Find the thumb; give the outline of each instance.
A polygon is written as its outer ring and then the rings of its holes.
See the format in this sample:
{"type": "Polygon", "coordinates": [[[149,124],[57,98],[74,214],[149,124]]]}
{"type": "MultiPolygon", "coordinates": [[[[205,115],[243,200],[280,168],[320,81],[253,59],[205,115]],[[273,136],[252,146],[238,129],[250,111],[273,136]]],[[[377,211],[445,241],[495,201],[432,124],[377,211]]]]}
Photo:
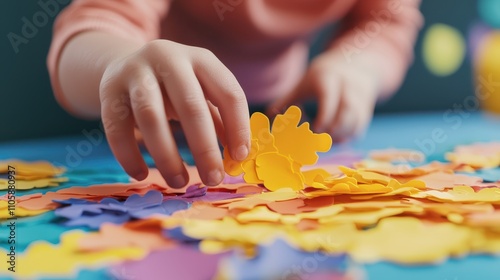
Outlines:
{"type": "Polygon", "coordinates": [[[290,105],[299,103],[304,100],[308,97],[308,93],[311,92],[311,86],[307,78],[303,78],[295,87],[292,91],[285,95],[279,98],[269,105],[266,111],[266,115],[269,117],[272,117],[280,113],[283,113],[290,105]]]}

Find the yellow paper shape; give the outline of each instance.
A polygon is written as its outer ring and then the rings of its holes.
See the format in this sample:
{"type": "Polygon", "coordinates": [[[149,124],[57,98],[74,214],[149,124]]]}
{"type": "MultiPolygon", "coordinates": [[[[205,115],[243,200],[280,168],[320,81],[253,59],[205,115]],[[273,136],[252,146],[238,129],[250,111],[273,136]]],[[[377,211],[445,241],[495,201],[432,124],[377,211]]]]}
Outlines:
{"type": "Polygon", "coordinates": [[[15,173],[16,179],[21,180],[31,180],[44,178],[53,177],[57,176],[65,172],[65,169],[61,167],[56,167],[50,163],[46,161],[41,161],[29,162],[17,160],[9,160],[5,161],[0,161],[0,173],[8,173],[10,166],[15,167],[15,173]]]}
{"type": "Polygon", "coordinates": [[[339,169],[347,176],[355,178],[357,182],[364,183],[369,183],[367,184],[373,183],[388,184],[391,179],[389,176],[387,176],[377,173],[368,171],[358,170],[353,169],[343,166],[339,166],[339,169]]]}
{"type": "Polygon", "coordinates": [[[263,183],[263,180],[259,178],[256,168],[256,160],[254,159],[249,159],[251,160],[244,161],[241,165],[242,169],[244,172],[243,179],[244,179],[246,183],[254,184],[258,184],[263,183]]]}
{"type": "Polygon", "coordinates": [[[259,154],[256,159],[256,170],[258,178],[263,182],[267,189],[274,191],[284,188],[290,188],[297,191],[303,189],[304,186],[304,182],[299,170],[295,169],[293,163],[289,158],[277,153],[265,153],[263,154],[259,154]]]}
{"type": "Polygon", "coordinates": [[[276,152],[277,148],[275,145],[275,140],[274,136],[270,133],[270,124],[269,120],[266,115],[261,113],[257,112],[251,115],[250,121],[250,125],[252,140],[256,140],[258,145],[258,150],[257,154],[264,153],[272,152],[276,152]]]}
{"type": "Polygon", "coordinates": [[[328,253],[336,254],[341,253],[345,253],[347,250],[357,238],[358,232],[354,224],[338,224],[336,225],[323,225],[316,230],[312,231],[299,232],[296,234],[290,234],[288,238],[292,244],[296,244],[298,247],[310,252],[322,251],[328,253]]]}
{"type": "Polygon", "coordinates": [[[305,184],[311,187],[317,188],[320,189],[325,189],[327,188],[324,183],[325,183],[325,179],[331,177],[331,174],[325,170],[320,168],[316,169],[313,169],[301,172],[303,173],[304,179],[305,184]]]}
{"type": "MultiPolygon", "coordinates": [[[[16,267],[16,277],[24,278],[55,277],[74,278],[81,267],[90,268],[96,268],[106,266],[127,260],[136,260],[141,259],[147,254],[143,249],[135,247],[124,247],[92,252],[82,252],[78,250],[78,242],[86,233],[79,231],[70,231],[61,236],[61,244],[55,245],[42,241],[33,243],[22,253],[17,256],[17,261],[20,265],[16,267]]],[[[6,254],[5,250],[0,249],[0,253],[5,258],[6,254]]],[[[6,275],[2,269],[0,275],[6,275]]],[[[5,260],[1,261],[5,264],[5,260]]],[[[7,275],[12,277],[12,274],[7,275]]]]}
{"type": "MultiPolygon", "coordinates": [[[[243,163],[250,161],[252,161],[256,156],[258,152],[259,148],[258,140],[256,139],[252,139],[251,141],[251,145],[249,153],[247,157],[247,159],[242,162],[237,161],[232,159],[229,154],[229,151],[227,147],[224,147],[223,155],[224,161],[223,159],[224,168],[227,173],[232,176],[237,176],[243,173],[244,171],[243,167],[243,163]]],[[[251,170],[247,171],[250,172],[251,170]]]]}
{"type": "Polygon", "coordinates": [[[198,239],[212,239],[214,240],[246,243],[253,244],[260,244],[272,241],[275,237],[283,231],[283,226],[277,224],[273,224],[262,222],[258,222],[245,224],[241,224],[232,218],[228,217],[221,220],[180,220],[182,231],[187,236],[198,239]]]}
{"type": "Polygon", "coordinates": [[[424,225],[421,221],[416,218],[408,217],[393,217],[383,219],[373,228],[358,233],[358,237],[348,252],[353,259],[360,262],[374,262],[385,260],[408,264],[423,263],[434,263],[442,261],[450,256],[457,256],[465,254],[469,250],[471,242],[471,232],[469,228],[449,223],[429,223],[424,225]]]}
{"type": "Polygon", "coordinates": [[[344,211],[336,215],[320,218],[318,221],[321,223],[330,223],[334,224],[345,223],[352,223],[357,225],[361,227],[373,225],[377,223],[381,219],[387,217],[395,216],[406,212],[417,213],[423,212],[423,209],[419,207],[413,207],[404,206],[396,208],[383,208],[374,210],[366,211],[344,211]]]}
{"type": "Polygon", "coordinates": [[[418,198],[427,198],[432,200],[448,202],[463,202],[467,203],[482,202],[489,202],[495,204],[500,204],[500,188],[484,188],[475,193],[474,189],[468,186],[457,186],[450,190],[445,192],[441,191],[433,190],[421,192],[411,196],[418,198]]]}
{"type": "Polygon", "coordinates": [[[276,222],[280,220],[281,214],[274,212],[270,210],[265,206],[258,206],[248,211],[244,212],[240,214],[236,217],[236,220],[242,223],[255,222],[276,222]]]}
{"type": "Polygon", "coordinates": [[[13,217],[20,217],[35,216],[39,215],[48,211],[48,210],[45,209],[41,210],[32,210],[26,209],[17,205],[15,205],[15,211],[13,208],[10,212],[8,206],[8,201],[2,200],[0,200],[0,219],[5,219],[13,217]]]}
{"type": "MultiPolygon", "coordinates": [[[[15,185],[16,190],[27,190],[36,188],[40,188],[53,187],[59,186],[60,183],[67,182],[68,180],[67,178],[63,177],[57,177],[55,178],[44,178],[32,180],[16,180],[14,185],[15,185]]],[[[4,190],[8,189],[9,186],[8,179],[0,179],[0,190],[4,190]]]]}
{"type": "Polygon", "coordinates": [[[291,158],[302,165],[310,165],[315,164],[318,159],[317,152],[326,152],[331,149],[332,141],[331,136],[325,133],[320,134],[316,134],[311,131],[309,127],[309,123],[304,123],[299,126],[299,124],[301,117],[301,110],[296,106],[290,106],[284,114],[280,115],[277,115],[273,123],[271,132],[275,139],[276,146],[281,154],[291,158]]]}
{"type": "MultiPolygon", "coordinates": [[[[243,178],[247,183],[262,184],[268,189],[273,191],[282,188],[291,188],[297,191],[303,189],[305,178],[301,171],[302,166],[313,164],[318,160],[317,152],[325,152],[330,149],[332,142],[331,137],[327,134],[316,134],[310,131],[308,122],[298,126],[301,116],[300,108],[292,106],[283,115],[279,115],[275,118],[272,130],[268,117],[261,113],[254,113],[250,119],[250,124],[252,139],[252,146],[248,158],[240,162],[231,159],[226,146],[224,150],[224,168],[229,175],[236,176],[244,172],[243,178]]],[[[321,182],[322,178],[330,177],[324,172],[308,171],[308,185],[317,188],[326,188],[321,182]]]]}
{"type": "Polygon", "coordinates": [[[485,229],[476,229],[473,231],[472,248],[472,252],[494,254],[498,256],[500,249],[500,232],[496,232],[485,229]]]}

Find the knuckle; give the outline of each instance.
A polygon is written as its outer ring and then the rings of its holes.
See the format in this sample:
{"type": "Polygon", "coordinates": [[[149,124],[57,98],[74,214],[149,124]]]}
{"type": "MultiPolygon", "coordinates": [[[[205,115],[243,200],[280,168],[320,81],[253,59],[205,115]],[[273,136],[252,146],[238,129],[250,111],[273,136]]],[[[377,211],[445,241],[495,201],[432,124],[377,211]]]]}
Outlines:
{"type": "Polygon", "coordinates": [[[134,107],[134,114],[135,112],[137,118],[143,120],[143,122],[148,124],[148,126],[155,126],[158,122],[158,116],[157,116],[154,104],[147,102],[140,102],[138,103],[133,105],[134,107]]]}
{"type": "Polygon", "coordinates": [[[132,59],[122,65],[120,71],[123,76],[131,78],[132,77],[136,77],[142,75],[145,69],[145,64],[141,61],[134,59],[132,59]]]}
{"type": "Polygon", "coordinates": [[[185,98],[180,109],[180,113],[188,115],[192,118],[196,119],[200,118],[204,118],[207,114],[208,108],[205,100],[196,96],[189,98],[185,98]]]}
{"type": "Polygon", "coordinates": [[[227,90],[223,91],[222,93],[224,96],[225,102],[227,102],[231,104],[231,105],[246,106],[246,98],[244,93],[240,86],[237,84],[233,83],[229,85],[227,90]]]}
{"type": "Polygon", "coordinates": [[[153,104],[152,104],[148,102],[135,102],[137,103],[133,103],[134,111],[138,114],[142,116],[147,115],[154,115],[155,110],[153,104]]]}
{"type": "Polygon", "coordinates": [[[151,53],[152,54],[162,53],[166,46],[166,41],[164,40],[156,39],[158,40],[153,40],[149,42],[145,45],[141,51],[142,51],[147,54],[151,53]]]}
{"type": "Polygon", "coordinates": [[[205,57],[215,57],[215,54],[210,50],[206,48],[198,47],[192,47],[193,51],[198,54],[205,57]]]}

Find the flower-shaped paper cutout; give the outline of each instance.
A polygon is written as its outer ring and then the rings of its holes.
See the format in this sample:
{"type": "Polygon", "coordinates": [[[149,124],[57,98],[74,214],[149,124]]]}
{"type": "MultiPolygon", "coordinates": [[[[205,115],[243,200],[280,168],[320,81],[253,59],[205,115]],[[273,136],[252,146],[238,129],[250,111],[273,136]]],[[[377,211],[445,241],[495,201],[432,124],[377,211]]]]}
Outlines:
{"type": "Polygon", "coordinates": [[[279,153],[288,157],[302,165],[310,165],[315,164],[318,159],[317,152],[326,152],[331,149],[332,139],[327,133],[316,134],[311,131],[307,122],[299,126],[299,123],[301,119],[301,110],[296,106],[291,106],[284,114],[276,116],[272,127],[271,132],[274,137],[276,147],[278,147],[279,153]]]}
{"type": "Polygon", "coordinates": [[[303,177],[300,173],[300,169],[295,169],[292,161],[288,158],[275,152],[259,154],[256,159],[256,170],[258,178],[262,180],[267,189],[271,191],[275,191],[282,188],[290,188],[297,191],[302,189],[304,185],[303,177]]]}
{"type": "Polygon", "coordinates": [[[297,191],[304,189],[306,185],[315,188],[325,188],[321,183],[321,177],[326,177],[325,172],[316,171],[315,175],[309,172],[307,182],[301,171],[302,166],[314,164],[318,159],[317,152],[326,152],[331,148],[332,140],[328,134],[316,134],[310,131],[308,122],[298,126],[301,118],[301,113],[298,107],[292,106],[282,115],[276,116],[271,129],[268,117],[261,113],[254,113],[250,119],[250,125],[252,137],[252,146],[247,158],[241,162],[231,159],[226,146],[224,150],[224,168],[229,175],[236,176],[244,173],[243,178],[247,183],[262,184],[268,189],[273,191],[283,188],[291,188],[297,191]],[[321,175],[318,179],[316,175],[321,175]]]}

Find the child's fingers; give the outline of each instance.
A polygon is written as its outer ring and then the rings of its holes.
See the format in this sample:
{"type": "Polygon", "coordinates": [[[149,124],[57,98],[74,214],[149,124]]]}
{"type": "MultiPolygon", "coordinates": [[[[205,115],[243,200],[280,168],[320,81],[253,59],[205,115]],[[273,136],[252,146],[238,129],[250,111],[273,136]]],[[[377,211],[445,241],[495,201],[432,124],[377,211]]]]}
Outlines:
{"type": "Polygon", "coordinates": [[[332,141],[337,143],[342,142],[349,138],[353,136],[356,129],[358,120],[357,115],[352,112],[349,108],[344,108],[344,107],[340,109],[338,116],[335,120],[332,127],[330,129],[330,133],[332,137],[332,141]]]}
{"type": "Polygon", "coordinates": [[[337,77],[333,75],[325,75],[323,74],[313,81],[313,86],[312,87],[318,97],[317,102],[318,106],[318,110],[316,118],[313,126],[315,131],[320,132],[327,132],[330,127],[332,126],[336,116],[338,114],[341,96],[342,85],[341,80],[337,77]]]}
{"type": "Polygon", "coordinates": [[[101,116],[107,139],[110,147],[117,160],[128,174],[138,180],[142,180],[146,178],[148,174],[148,169],[146,164],[143,159],[134,136],[134,123],[133,116],[130,110],[126,95],[126,90],[115,83],[105,82],[100,86],[101,116]]]}
{"type": "Polygon", "coordinates": [[[222,146],[226,146],[227,145],[226,134],[223,122],[219,111],[218,108],[209,101],[207,101],[208,106],[213,120],[217,136],[222,146]]]}
{"type": "Polygon", "coordinates": [[[369,105],[371,101],[367,98],[363,98],[363,88],[358,86],[354,83],[344,82],[340,101],[339,112],[330,129],[333,141],[338,142],[342,142],[357,135],[359,133],[364,130],[365,126],[368,124],[371,114],[369,105]]]}
{"type": "Polygon", "coordinates": [[[273,102],[267,109],[266,114],[271,117],[283,112],[291,105],[304,100],[308,95],[311,91],[311,86],[306,76],[301,80],[291,92],[273,102]]]}
{"type": "Polygon", "coordinates": [[[186,169],[180,156],[173,136],[172,135],[166,116],[161,90],[154,73],[147,68],[136,74],[130,80],[130,85],[129,90],[131,106],[135,117],[136,122],[143,136],[147,148],[155,162],[157,168],[170,186],[176,188],[180,188],[186,185],[189,179],[186,169]]]}
{"type": "Polygon", "coordinates": [[[173,70],[168,78],[162,77],[165,88],[168,95],[179,116],[180,121],[187,139],[188,144],[192,152],[197,168],[204,183],[208,185],[217,185],[222,181],[223,177],[222,158],[218,144],[214,124],[204,94],[191,66],[187,63],[179,63],[176,65],[171,65],[173,70]]]}
{"type": "Polygon", "coordinates": [[[243,160],[247,157],[250,146],[250,133],[248,104],[244,93],[235,76],[210,52],[201,52],[193,63],[194,70],[204,89],[207,97],[217,108],[220,113],[221,119],[226,132],[225,137],[231,153],[231,157],[237,160],[243,160]]]}

